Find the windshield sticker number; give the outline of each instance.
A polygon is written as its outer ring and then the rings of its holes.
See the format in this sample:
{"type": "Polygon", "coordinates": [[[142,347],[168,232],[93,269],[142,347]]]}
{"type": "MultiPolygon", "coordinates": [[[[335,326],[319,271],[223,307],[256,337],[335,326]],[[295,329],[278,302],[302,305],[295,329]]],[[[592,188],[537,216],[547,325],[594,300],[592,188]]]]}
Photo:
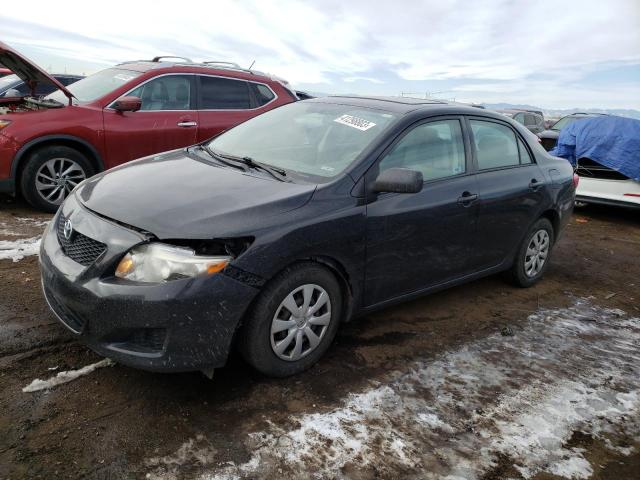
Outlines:
{"type": "Polygon", "coordinates": [[[358,129],[358,130],[365,131],[375,126],[376,124],[365,119],[346,114],[341,116],[334,120],[335,122],[358,129]]]}

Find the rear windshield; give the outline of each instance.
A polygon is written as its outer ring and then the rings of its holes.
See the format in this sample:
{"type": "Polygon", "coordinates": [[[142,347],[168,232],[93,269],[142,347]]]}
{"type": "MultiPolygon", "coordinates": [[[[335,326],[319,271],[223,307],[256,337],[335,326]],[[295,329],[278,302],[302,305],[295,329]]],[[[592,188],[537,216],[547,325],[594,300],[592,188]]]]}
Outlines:
{"type": "MultiPolygon", "coordinates": [[[[115,68],[103,70],[69,85],[67,88],[76,98],[78,102],[90,102],[107,94],[142,74],[139,72],[115,68]]],[[[66,103],[67,98],[63,92],[57,91],[46,98],[56,100],[62,103],[66,103]]]]}

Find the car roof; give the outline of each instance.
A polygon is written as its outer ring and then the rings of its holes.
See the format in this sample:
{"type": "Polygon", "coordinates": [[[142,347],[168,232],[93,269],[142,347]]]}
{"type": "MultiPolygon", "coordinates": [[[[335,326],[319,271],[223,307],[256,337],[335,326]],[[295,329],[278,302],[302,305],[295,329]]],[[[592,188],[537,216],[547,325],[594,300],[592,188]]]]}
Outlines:
{"type": "Polygon", "coordinates": [[[346,95],[334,95],[326,97],[315,98],[303,101],[308,102],[313,102],[332,103],[357,106],[387,111],[402,114],[407,114],[411,112],[422,111],[456,114],[458,113],[462,114],[486,116],[500,119],[505,117],[504,116],[492,111],[476,107],[472,105],[436,99],[424,99],[408,97],[392,96],[368,96],[346,95]]]}

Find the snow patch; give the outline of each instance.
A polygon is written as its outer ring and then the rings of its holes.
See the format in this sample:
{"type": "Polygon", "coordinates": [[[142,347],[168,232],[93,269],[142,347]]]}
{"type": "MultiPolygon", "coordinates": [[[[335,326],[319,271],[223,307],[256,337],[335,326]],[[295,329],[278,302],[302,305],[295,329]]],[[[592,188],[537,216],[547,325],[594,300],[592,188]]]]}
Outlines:
{"type": "Polygon", "coordinates": [[[268,422],[266,430],[249,434],[244,445],[252,458],[241,465],[219,457],[217,466],[200,476],[201,480],[217,480],[245,477],[302,476],[306,478],[346,478],[350,469],[385,477],[411,472],[425,479],[478,479],[507,459],[526,479],[545,471],[567,479],[589,478],[593,470],[580,449],[565,446],[575,430],[600,438],[636,428],[640,404],[640,354],[640,318],[623,318],[625,313],[592,306],[588,301],[582,300],[569,309],[543,310],[530,316],[526,325],[511,338],[496,334],[441,356],[434,361],[418,361],[404,374],[393,374],[390,383],[347,397],[342,406],[333,410],[289,418],[292,429],[268,422]]]}
{"type": "Polygon", "coordinates": [[[14,241],[0,240],[0,260],[5,259],[10,259],[14,262],[21,260],[26,256],[37,255],[40,247],[40,237],[32,237],[34,238],[18,239],[14,241]]]}
{"type": "Polygon", "coordinates": [[[33,392],[45,389],[50,389],[62,384],[70,382],[82,376],[87,375],[100,368],[113,366],[115,363],[111,360],[107,358],[93,364],[88,365],[80,369],[76,370],[65,371],[59,372],[56,376],[46,380],[35,379],[28,385],[21,390],[26,393],[33,392]]]}

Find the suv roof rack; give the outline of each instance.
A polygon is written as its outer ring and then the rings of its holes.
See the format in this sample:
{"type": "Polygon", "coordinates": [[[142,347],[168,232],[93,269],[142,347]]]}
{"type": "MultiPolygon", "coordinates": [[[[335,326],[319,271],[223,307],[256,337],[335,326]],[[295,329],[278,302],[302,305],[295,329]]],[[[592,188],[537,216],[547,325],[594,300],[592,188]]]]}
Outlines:
{"type": "Polygon", "coordinates": [[[186,57],[167,55],[169,56],[157,56],[152,59],[151,62],[157,63],[161,61],[163,59],[171,58],[176,59],[180,59],[184,61],[184,63],[195,63],[190,59],[186,57]]]}
{"type": "Polygon", "coordinates": [[[227,66],[236,68],[241,69],[240,65],[234,62],[220,61],[203,61],[202,64],[209,65],[214,65],[227,66]]]}

